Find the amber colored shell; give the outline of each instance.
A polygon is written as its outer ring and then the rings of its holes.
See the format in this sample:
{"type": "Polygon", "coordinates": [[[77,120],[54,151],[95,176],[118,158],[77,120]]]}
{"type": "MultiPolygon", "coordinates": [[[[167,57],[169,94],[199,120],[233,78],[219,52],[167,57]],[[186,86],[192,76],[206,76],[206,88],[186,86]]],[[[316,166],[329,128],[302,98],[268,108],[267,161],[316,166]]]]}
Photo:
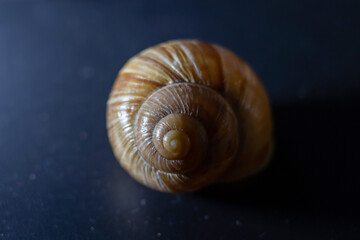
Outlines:
{"type": "Polygon", "coordinates": [[[256,75],[246,63],[230,51],[220,46],[195,40],[180,40],[167,42],[147,49],[130,59],[121,70],[116,80],[107,103],[107,123],[108,135],[115,155],[125,170],[140,183],[157,190],[171,192],[184,192],[197,190],[218,181],[233,181],[247,177],[261,170],[269,161],[272,148],[272,121],[269,103],[265,90],[256,75]]]}

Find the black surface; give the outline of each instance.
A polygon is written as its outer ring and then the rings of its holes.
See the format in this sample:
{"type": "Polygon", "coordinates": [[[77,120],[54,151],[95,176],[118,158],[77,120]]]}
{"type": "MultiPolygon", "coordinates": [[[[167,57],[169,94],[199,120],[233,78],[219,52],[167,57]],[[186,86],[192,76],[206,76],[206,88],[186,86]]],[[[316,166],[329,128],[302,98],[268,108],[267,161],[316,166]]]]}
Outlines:
{"type": "Polygon", "coordinates": [[[360,239],[359,208],[360,175],[359,133],[360,73],[360,28],[359,1],[263,1],[236,2],[190,1],[171,3],[159,3],[155,1],[84,1],[80,2],[28,1],[0,1],[0,239],[250,239],[360,239]],[[108,142],[105,125],[105,111],[106,101],[117,72],[127,59],[141,50],[154,44],[174,38],[196,38],[218,43],[231,49],[248,61],[263,81],[273,104],[275,125],[276,150],[272,163],[266,171],[245,183],[213,186],[197,193],[177,195],[156,192],[142,186],[129,177],[115,160],[108,142]]]}

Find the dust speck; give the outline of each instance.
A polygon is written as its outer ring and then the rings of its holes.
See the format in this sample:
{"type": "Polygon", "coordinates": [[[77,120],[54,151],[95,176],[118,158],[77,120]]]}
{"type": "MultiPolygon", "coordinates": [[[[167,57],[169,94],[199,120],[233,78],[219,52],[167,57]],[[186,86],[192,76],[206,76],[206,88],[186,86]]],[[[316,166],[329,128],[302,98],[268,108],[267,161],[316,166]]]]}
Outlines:
{"type": "Polygon", "coordinates": [[[48,113],[44,112],[45,113],[41,113],[39,116],[39,120],[42,122],[46,122],[49,121],[50,117],[48,113]]]}
{"type": "Polygon", "coordinates": [[[173,226],[174,225],[174,221],[170,218],[169,220],[168,218],[168,224],[169,226],[173,226]]]}
{"type": "Polygon", "coordinates": [[[96,219],[93,218],[89,218],[89,222],[93,224],[96,224],[96,219]]]}
{"type": "Polygon", "coordinates": [[[131,210],[131,213],[134,214],[140,211],[140,209],[139,208],[135,208],[131,210]]]}
{"type": "Polygon", "coordinates": [[[83,131],[79,133],[79,138],[82,140],[86,140],[88,137],[88,135],[86,131],[83,131]]]}
{"type": "Polygon", "coordinates": [[[29,180],[32,181],[34,181],[36,178],[36,174],[32,173],[29,175],[29,180]]]}
{"type": "Polygon", "coordinates": [[[81,68],[80,68],[78,72],[79,76],[80,76],[85,79],[88,79],[94,76],[95,72],[95,68],[94,70],[93,68],[89,66],[85,66],[81,68]]]}
{"type": "Polygon", "coordinates": [[[180,195],[176,195],[176,198],[170,201],[171,204],[179,204],[181,202],[181,198],[180,195]]]}
{"type": "Polygon", "coordinates": [[[146,199],[141,199],[140,201],[140,205],[143,206],[147,205],[146,204],[146,199]]]}

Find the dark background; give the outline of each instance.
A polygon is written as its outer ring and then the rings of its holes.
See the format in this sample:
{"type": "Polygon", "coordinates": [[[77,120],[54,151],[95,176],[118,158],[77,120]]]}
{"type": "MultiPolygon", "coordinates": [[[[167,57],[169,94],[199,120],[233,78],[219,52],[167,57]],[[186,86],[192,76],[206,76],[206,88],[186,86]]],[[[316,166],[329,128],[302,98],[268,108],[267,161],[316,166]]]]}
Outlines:
{"type": "Polygon", "coordinates": [[[360,173],[359,135],[360,87],[360,4],[359,0],[347,1],[218,1],[112,1],[0,1],[0,239],[192,239],[360,239],[360,173]],[[243,183],[216,185],[192,194],[169,194],[156,192],[141,185],[128,176],[115,159],[108,141],[105,124],[105,110],[107,98],[118,71],[128,58],[145,48],[163,41],[179,38],[195,38],[217,43],[229,48],[242,57],[253,67],[265,85],[272,103],[275,126],[276,151],[271,165],[261,174],[243,183]]]}

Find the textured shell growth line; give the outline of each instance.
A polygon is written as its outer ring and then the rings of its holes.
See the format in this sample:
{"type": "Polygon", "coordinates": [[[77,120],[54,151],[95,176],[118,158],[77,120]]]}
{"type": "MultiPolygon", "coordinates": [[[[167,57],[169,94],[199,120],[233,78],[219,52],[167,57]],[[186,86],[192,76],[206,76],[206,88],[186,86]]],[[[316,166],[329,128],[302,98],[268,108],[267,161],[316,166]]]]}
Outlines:
{"type": "Polygon", "coordinates": [[[115,155],[125,170],[140,183],[159,191],[178,192],[194,191],[207,186],[217,181],[229,181],[238,180],[254,174],[260,170],[268,163],[272,149],[272,122],[269,102],[265,90],[256,75],[246,63],[230,51],[217,45],[195,40],[179,40],[164,43],[147,49],[130,59],[120,71],[107,102],[107,121],[108,135],[115,155]]]}

